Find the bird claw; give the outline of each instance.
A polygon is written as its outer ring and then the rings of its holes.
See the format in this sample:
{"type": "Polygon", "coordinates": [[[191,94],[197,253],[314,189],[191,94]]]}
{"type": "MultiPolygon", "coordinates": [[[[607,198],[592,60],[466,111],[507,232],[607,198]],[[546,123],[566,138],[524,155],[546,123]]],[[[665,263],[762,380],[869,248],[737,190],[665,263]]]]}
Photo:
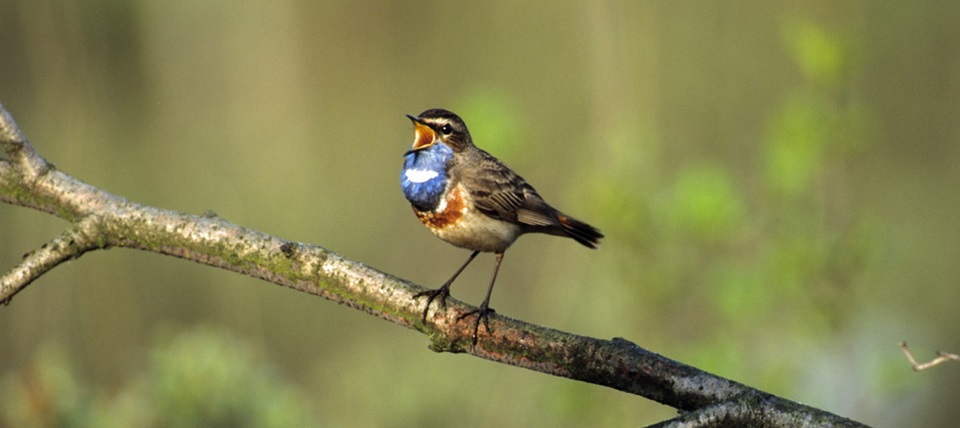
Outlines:
{"type": "Polygon", "coordinates": [[[425,323],[426,321],[430,305],[438,296],[441,308],[446,308],[446,299],[449,295],[449,284],[445,284],[438,289],[427,290],[416,293],[412,298],[416,299],[423,296],[428,296],[425,307],[422,314],[422,319],[425,323]]]}
{"type": "Polygon", "coordinates": [[[489,308],[485,301],[478,309],[467,312],[459,316],[457,319],[459,321],[465,318],[474,315],[478,316],[477,317],[474,324],[473,342],[474,347],[478,342],[478,333],[481,320],[488,334],[492,333],[492,330],[489,325],[489,315],[496,312],[493,308],[489,308]]]}

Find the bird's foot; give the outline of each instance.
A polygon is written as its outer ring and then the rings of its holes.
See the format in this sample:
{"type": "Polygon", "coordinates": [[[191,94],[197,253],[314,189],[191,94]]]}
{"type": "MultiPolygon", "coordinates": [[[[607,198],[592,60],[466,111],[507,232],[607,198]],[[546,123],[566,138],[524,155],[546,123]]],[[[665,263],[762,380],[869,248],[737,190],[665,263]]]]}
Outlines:
{"type": "Polygon", "coordinates": [[[416,299],[427,295],[427,301],[422,315],[422,319],[425,323],[428,314],[429,308],[432,302],[439,297],[440,306],[444,308],[446,307],[446,299],[449,295],[449,289],[450,283],[447,283],[439,288],[416,293],[412,298],[416,299]]]}
{"type": "Polygon", "coordinates": [[[485,300],[478,309],[467,312],[461,315],[457,319],[458,321],[470,316],[476,315],[476,319],[474,324],[473,343],[474,347],[478,342],[478,332],[481,320],[488,334],[492,331],[489,325],[489,315],[495,313],[494,308],[489,308],[488,304],[485,300]]]}

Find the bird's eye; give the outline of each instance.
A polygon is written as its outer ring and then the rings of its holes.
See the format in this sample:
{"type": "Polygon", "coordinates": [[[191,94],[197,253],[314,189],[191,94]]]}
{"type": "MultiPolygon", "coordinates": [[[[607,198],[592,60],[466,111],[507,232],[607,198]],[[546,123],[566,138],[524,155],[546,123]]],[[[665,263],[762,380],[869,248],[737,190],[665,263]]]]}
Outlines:
{"type": "Polygon", "coordinates": [[[450,135],[453,131],[453,127],[449,124],[444,124],[441,128],[440,130],[442,134],[446,135],[450,135]]]}

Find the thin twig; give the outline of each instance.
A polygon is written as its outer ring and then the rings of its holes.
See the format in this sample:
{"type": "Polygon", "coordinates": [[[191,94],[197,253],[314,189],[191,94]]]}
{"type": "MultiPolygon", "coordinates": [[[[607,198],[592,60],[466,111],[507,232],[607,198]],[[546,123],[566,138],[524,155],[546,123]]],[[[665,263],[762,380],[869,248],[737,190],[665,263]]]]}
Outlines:
{"type": "Polygon", "coordinates": [[[66,230],[50,241],[42,245],[38,249],[25,254],[19,263],[8,272],[0,277],[0,296],[5,296],[0,302],[3,306],[9,304],[15,294],[21,291],[32,282],[51,269],[68,260],[76,258],[86,252],[97,248],[96,235],[90,234],[92,220],[87,219],[66,230]]]}
{"type": "Polygon", "coordinates": [[[924,363],[918,363],[910,350],[909,350],[905,341],[900,341],[899,346],[911,364],[914,371],[921,371],[938,365],[948,361],[956,361],[960,362],[960,355],[957,354],[947,353],[943,351],[937,351],[934,359],[924,363]]]}

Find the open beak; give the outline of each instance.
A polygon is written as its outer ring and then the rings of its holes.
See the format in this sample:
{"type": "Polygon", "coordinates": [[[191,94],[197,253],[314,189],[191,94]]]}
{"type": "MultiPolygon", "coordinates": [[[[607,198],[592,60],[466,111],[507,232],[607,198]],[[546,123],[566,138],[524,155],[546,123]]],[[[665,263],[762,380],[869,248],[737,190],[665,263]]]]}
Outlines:
{"type": "Polygon", "coordinates": [[[415,140],[412,147],[405,155],[428,147],[435,143],[436,135],[432,128],[421,122],[419,118],[411,115],[406,116],[413,122],[415,129],[415,140]]]}

